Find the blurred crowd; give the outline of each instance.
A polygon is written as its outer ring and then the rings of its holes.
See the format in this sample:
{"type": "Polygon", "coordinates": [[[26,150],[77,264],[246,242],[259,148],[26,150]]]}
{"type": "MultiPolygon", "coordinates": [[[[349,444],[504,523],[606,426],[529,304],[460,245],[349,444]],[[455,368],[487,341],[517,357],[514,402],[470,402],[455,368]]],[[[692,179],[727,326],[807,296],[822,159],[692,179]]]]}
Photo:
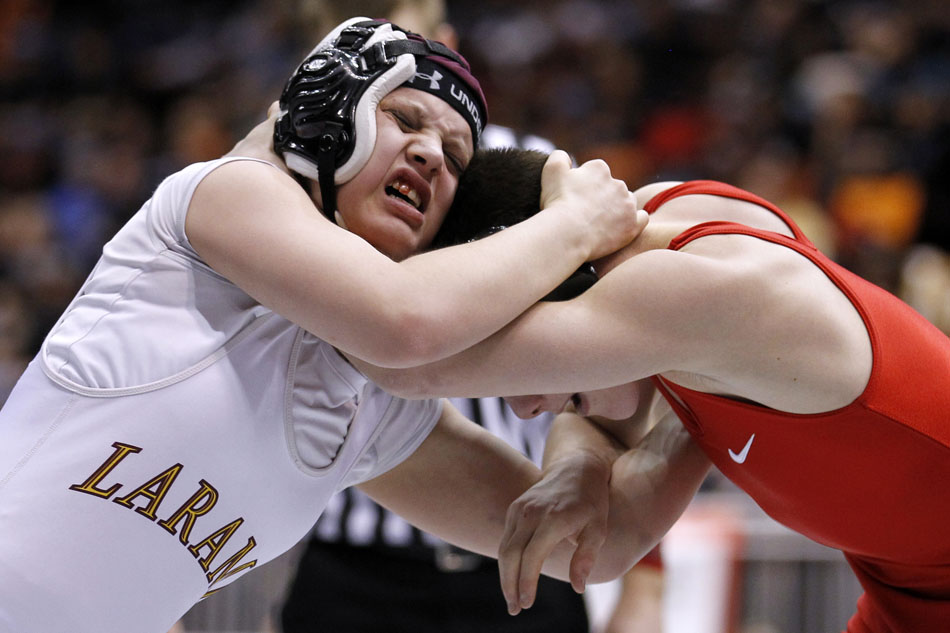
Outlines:
{"type": "MultiPolygon", "coordinates": [[[[449,18],[461,34],[461,48],[484,83],[493,121],[551,139],[581,160],[600,156],[634,188],[649,181],[697,178],[721,179],[758,193],[787,209],[821,248],[863,276],[899,294],[944,330],[950,332],[950,13],[944,0],[843,1],[773,0],[461,0],[449,2],[449,18]]],[[[102,245],[139,207],[162,178],[187,164],[220,156],[264,115],[286,78],[316,40],[305,6],[320,0],[4,0],[0,5],[0,396],[2,400],[96,260],[102,245]]]]}

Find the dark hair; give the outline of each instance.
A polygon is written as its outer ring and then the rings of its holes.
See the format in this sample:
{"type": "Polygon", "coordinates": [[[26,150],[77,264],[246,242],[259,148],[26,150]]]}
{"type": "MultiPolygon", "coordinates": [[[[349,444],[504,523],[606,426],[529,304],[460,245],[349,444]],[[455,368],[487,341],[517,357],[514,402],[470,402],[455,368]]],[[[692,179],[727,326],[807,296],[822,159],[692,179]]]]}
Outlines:
{"type": "MultiPolygon", "coordinates": [[[[540,211],[541,174],[548,155],[540,151],[512,148],[478,149],[460,178],[456,196],[443,224],[432,242],[432,247],[437,248],[461,244],[490,235],[531,217],[540,211]]],[[[590,264],[584,264],[542,300],[557,301],[571,299],[582,293],[596,281],[596,274],[590,264]]]]}
{"type": "Polygon", "coordinates": [[[433,248],[460,244],[483,237],[529,218],[540,211],[541,173],[548,154],[539,151],[510,148],[478,149],[459,180],[458,189],[450,209],[432,244],[433,248]]]}

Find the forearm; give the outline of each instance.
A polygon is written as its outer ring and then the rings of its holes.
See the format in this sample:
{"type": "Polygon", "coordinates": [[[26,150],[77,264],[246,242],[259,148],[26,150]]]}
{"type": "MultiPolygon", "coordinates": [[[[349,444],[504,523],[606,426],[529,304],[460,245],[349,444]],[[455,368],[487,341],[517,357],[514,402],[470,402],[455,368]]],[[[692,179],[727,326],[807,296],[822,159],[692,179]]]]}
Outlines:
{"type": "MultiPolygon", "coordinates": [[[[619,248],[635,237],[645,223],[628,200],[633,198],[627,191],[600,201],[593,185],[591,195],[554,200],[545,210],[529,220],[489,238],[396,261],[372,246],[370,242],[331,223],[318,212],[304,190],[285,173],[255,160],[237,160],[218,166],[198,184],[185,217],[186,237],[203,262],[264,305],[346,353],[382,367],[411,367],[444,359],[488,337],[524,311],[574,271],[585,260],[619,248]]],[[[586,171],[578,176],[586,182],[586,171]]]]}
{"type": "Polygon", "coordinates": [[[695,494],[711,467],[708,459],[676,417],[671,412],[653,429],[639,445],[620,456],[613,464],[610,483],[610,511],[608,519],[607,536],[601,557],[605,564],[603,569],[595,567],[591,581],[609,580],[616,572],[616,565],[610,561],[619,558],[628,569],[654,548],[683,512],[695,494]]]}
{"type": "Polygon", "coordinates": [[[442,418],[429,436],[408,459],[380,477],[360,485],[361,489],[381,504],[403,517],[419,528],[465,549],[493,557],[497,556],[498,544],[505,528],[506,513],[511,502],[540,479],[540,471],[532,462],[504,442],[481,427],[463,418],[450,404],[446,402],[442,418]]]}
{"type": "MultiPolygon", "coordinates": [[[[654,548],[685,509],[711,466],[708,460],[673,413],[655,399],[644,403],[644,412],[666,411],[655,426],[647,431],[649,420],[636,418],[626,422],[626,441],[636,444],[629,449],[612,434],[594,422],[573,414],[563,414],[554,421],[545,451],[544,472],[547,476],[557,468],[588,469],[590,481],[603,481],[608,487],[608,505],[604,542],[590,573],[589,582],[605,582],[623,574],[654,548]]],[[[563,573],[563,557],[569,550],[559,554],[556,550],[544,572],[560,577],[563,573]]]]}
{"type": "Polygon", "coordinates": [[[583,418],[568,419],[572,429],[561,420],[548,455],[542,480],[514,501],[508,514],[508,524],[499,553],[500,582],[512,615],[533,604],[539,572],[563,578],[565,564],[569,566],[570,581],[576,590],[581,591],[588,581],[600,582],[619,577],[651,550],[684,510],[708,471],[710,463],[668,406],[661,419],[637,445],[614,459],[608,472],[603,466],[616,454],[617,448],[612,439],[597,435],[598,428],[583,426],[583,418]]]}
{"type": "MultiPolygon", "coordinates": [[[[558,415],[552,424],[545,448],[543,470],[544,476],[552,476],[558,469],[583,472],[593,491],[600,485],[608,490],[608,502],[603,547],[594,559],[584,563],[590,574],[588,580],[595,583],[614,579],[624,573],[649,551],[652,534],[641,528],[640,506],[642,501],[617,484],[630,476],[630,472],[645,469],[646,461],[643,455],[621,443],[614,434],[599,424],[572,413],[558,415]],[[619,468],[625,476],[619,480],[614,477],[619,468]]],[[[564,543],[554,550],[544,566],[544,574],[561,577],[574,552],[570,543],[564,543]]],[[[578,568],[575,573],[584,574],[584,569],[578,568]]],[[[592,496],[586,502],[595,503],[592,496]]]]}
{"type": "Polygon", "coordinates": [[[622,267],[609,273],[576,299],[563,302],[539,302],[502,329],[476,345],[441,361],[402,370],[384,369],[355,361],[359,368],[389,392],[406,398],[511,396],[548,393],[569,393],[598,390],[605,386],[631,382],[653,375],[672,362],[689,362],[688,354],[695,356],[695,349],[672,334],[680,331],[676,328],[664,329],[670,321],[667,309],[645,319],[642,297],[657,297],[668,281],[659,282],[650,276],[658,263],[675,268],[668,258],[652,256],[666,251],[651,251],[631,258],[622,267]]]}
{"type": "Polygon", "coordinates": [[[387,294],[382,303],[391,306],[394,321],[399,310],[406,311],[405,328],[420,334],[412,353],[383,366],[396,367],[413,367],[447,358],[489,337],[529,308],[578,268],[591,254],[582,226],[578,226],[576,214],[550,208],[529,220],[484,239],[455,247],[439,249],[417,255],[399,263],[399,277],[406,286],[385,284],[379,289],[387,294]]]}
{"type": "Polygon", "coordinates": [[[562,413],[553,420],[546,439],[542,467],[545,471],[581,458],[593,468],[601,468],[607,482],[614,463],[628,448],[606,431],[589,420],[573,413],[562,413]]]}

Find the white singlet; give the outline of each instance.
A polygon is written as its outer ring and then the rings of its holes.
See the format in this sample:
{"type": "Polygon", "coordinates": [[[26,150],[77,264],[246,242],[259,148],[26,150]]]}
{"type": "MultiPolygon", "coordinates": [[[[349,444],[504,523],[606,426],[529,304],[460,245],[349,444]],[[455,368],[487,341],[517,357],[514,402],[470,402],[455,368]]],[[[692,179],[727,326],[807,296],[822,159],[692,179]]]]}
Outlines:
{"type": "Polygon", "coordinates": [[[201,261],[184,236],[185,215],[195,187],[211,170],[234,158],[193,165],[164,180],[150,200],[104,248],[103,256],[30,365],[0,413],[0,631],[22,633],[164,633],[198,600],[285,551],[306,535],[334,492],[384,473],[413,452],[432,429],[442,411],[439,401],[409,401],[391,397],[348,364],[332,347],[260,305],[201,261]]]}

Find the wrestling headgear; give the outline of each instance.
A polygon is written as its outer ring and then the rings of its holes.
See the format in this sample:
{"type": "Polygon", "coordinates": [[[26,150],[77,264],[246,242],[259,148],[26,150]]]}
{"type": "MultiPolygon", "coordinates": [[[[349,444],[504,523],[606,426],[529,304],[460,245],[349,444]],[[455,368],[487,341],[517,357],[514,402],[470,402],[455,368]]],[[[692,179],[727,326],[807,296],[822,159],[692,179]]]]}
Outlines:
{"type": "Polygon", "coordinates": [[[465,59],[444,45],[403,30],[389,22],[358,17],[346,21],[330,32],[304,60],[287,82],[280,99],[280,115],[275,125],[274,146],[291,170],[320,184],[324,213],[332,219],[336,210],[336,186],[353,178],[368,161],[376,141],[376,111],[379,101],[392,90],[402,85],[429,92],[441,98],[461,114],[471,128],[474,147],[488,118],[484,96],[465,59]]]}

